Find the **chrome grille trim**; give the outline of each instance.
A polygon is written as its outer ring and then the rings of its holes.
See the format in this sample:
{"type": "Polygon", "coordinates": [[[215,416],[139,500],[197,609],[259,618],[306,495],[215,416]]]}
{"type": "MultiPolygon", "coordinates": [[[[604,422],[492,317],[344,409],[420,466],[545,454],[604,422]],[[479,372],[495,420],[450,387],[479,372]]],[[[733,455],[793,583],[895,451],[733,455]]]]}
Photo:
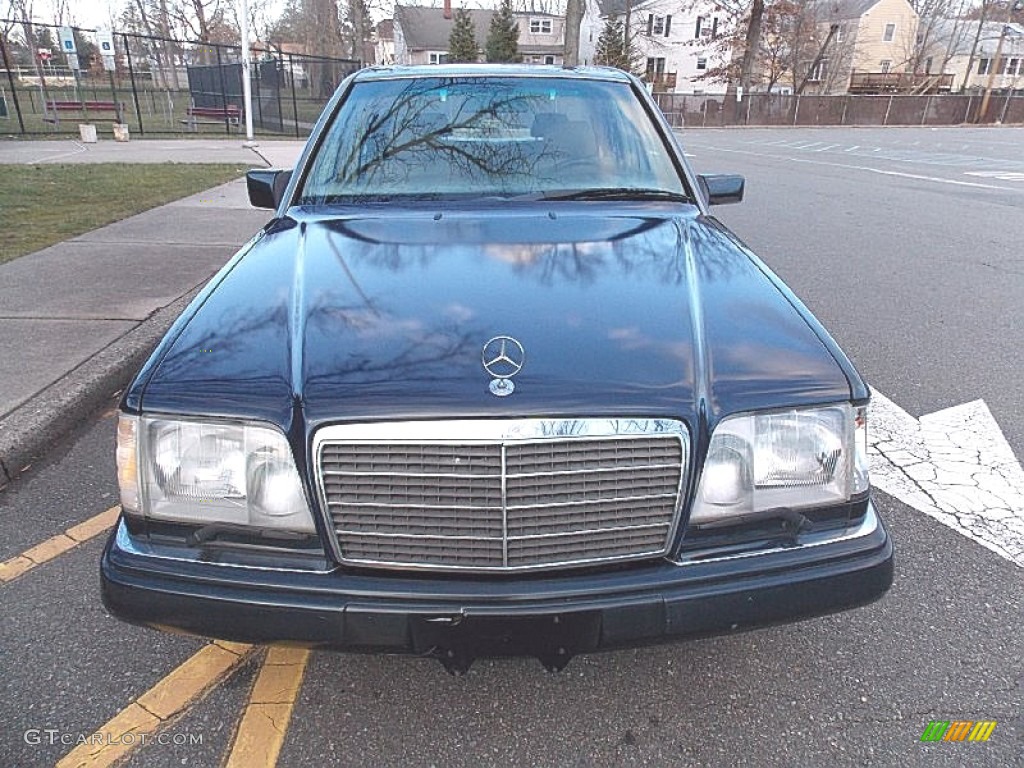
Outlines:
{"type": "Polygon", "coordinates": [[[597,499],[586,499],[558,502],[554,502],[531,504],[506,504],[504,508],[518,510],[545,509],[579,506],[601,503],[618,503],[632,501],[644,501],[662,498],[673,498],[677,494],[647,494],[649,495],[613,497],[608,497],[597,499]]]}
{"type": "Polygon", "coordinates": [[[690,440],[686,425],[671,419],[554,419],[418,421],[334,425],[321,428],[312,437],[317,490],[333,553],[341,563],[368,567],[494,573],[563,568],[667,555],[678,526],[689,462],[690,440]],[[456,493],[474,497],[471,504],[454,504],[456,493]],[[464,462],[467,466],[454,471],[445,464],[464,462]],[[390,492],[406,501],[396,502],[383,499],[390,492]],[[405,462],[417,471],[404,471],[405,462]]]}

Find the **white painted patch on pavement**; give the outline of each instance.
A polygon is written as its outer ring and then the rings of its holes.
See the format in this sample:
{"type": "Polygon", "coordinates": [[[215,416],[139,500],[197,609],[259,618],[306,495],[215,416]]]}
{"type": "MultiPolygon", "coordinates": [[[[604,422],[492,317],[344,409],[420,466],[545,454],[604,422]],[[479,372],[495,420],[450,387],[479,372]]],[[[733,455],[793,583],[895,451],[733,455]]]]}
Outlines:
{"type": "Polygon", "coordinates": [[[1007,181],[1024,181],[1024,172],[1008,171],[969,171],[964,174],[978,177],[991,178],[1007,181]]]}
{"type": "MultiPolygon", "coordinates": [[[[74,144],[74,149],[60,151],[56,154],[45,156],[35,160],[26,161],[25,165],[32,165],[53,162],[71,156],[81,154],[87,151],[87,146],[71,139],[71,144],[74,144]]],[[[42,150],[45,152],[51,152],[54,150],[42,150]]]]}
{"type": "Polygon", "coordinates": [[[923,416],[919,422],[883,395],[874,390],[869,418],[869,449],[873,485],[1020,566],[1024,568],[1024,471],[984,401],[978,400],[923,416]]]}

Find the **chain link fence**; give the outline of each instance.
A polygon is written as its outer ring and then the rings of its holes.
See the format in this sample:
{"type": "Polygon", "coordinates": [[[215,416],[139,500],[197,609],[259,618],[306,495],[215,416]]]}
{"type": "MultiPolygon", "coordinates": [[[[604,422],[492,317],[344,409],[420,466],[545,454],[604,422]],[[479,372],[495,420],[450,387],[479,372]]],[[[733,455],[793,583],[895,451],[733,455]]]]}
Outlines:
{"type": "Polygon", "coordinates": [[[716,95],[692,95],[656,93],[655,98],[671,124],[680,127],[721,127],[741,125],[766,126],[841,126],[952,125],[982,123],[1024,123],[1024,91],[993,93],[982,118],[983,95],[979,93],[923,95],[807,95],[762,94],[749,95],[738,101],[734,94],[716,95]]]}
{"type": "MultiPolygon", "coordinates": [[[[28,30],[10,20],[2,20],[9,31],[1,35],[3,72],[0,76],[0,135],[78,135],[80,122],[94,124],[99,134],[113,134],[115,123],[126,124],[133,135],[232,135],[244,131],[241,47],[125,33],[101,34],[93,30],[73,29],[76,57],[67,56],[55,29],[38,23],[28,30]]],[[[672,124],[680,127],[860,125],[949,125],[979,123],[1024,123],[1024,91],[994,92],[984,116],[980,116],[983,99],[981,93],[922,95],[810,95],[754,94],[737,101],[734,94],[693,95],[656,93],[655,99],[672,124]]],[[[307,136],[337,84],[362,64],[356,60],[310,55],[285,44],[252,47],[251,86],[254,131],[262,135],[307,136]]]]}
{"type": "MultiPolygon", "coordinates": [[[[36,25],[27,33],[20,24],[1,37],[3,58],[0,79],[0,135],[78,135],[80,123],[92,123],[100,134],[113,135],[115,123],[127,124],[130,135],[245,135],[241,47],[125,33],[104,34],[92,30],[74,29],[75,59],[61,51],[66,47],[51,43],[56,36],[45,25],[36,25]]],[[[256,134],[306,137],[340,81],[362,66],[359,61],[301,53],[271,44],[251,48],[252,119],[256,134]]]]}

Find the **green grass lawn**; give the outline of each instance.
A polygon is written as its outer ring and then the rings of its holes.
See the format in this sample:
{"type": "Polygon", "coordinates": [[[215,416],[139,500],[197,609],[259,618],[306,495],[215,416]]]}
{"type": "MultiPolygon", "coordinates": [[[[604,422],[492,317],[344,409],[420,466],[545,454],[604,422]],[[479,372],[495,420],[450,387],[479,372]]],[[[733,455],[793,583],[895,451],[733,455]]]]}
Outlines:
{"type": "Polygon", "coordinates": [[[50,165],[0,165],[0,218],[4,223],[4,233],[0,241],[0,264],[7,261],[135,214],[242,176],[248,169],[240,165],[222,164],[54,164],[50,165]]]}

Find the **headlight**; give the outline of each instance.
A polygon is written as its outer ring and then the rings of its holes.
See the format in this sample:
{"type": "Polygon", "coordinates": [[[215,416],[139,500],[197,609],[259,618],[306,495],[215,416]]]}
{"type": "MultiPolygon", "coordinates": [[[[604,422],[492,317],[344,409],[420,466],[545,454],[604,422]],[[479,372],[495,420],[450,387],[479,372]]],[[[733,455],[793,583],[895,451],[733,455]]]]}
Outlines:
{"type": "Polygon", "coordinates": [[[868,489],[866,418],[866,408],[843,405],[738,416],[723,420],[714,431],[690,519],[695,524],[729,523],[775,509],[796,509],[841,503],[868,489]]]}
{"type": "Polygon", "coordinates": [[[126,511],[140,513],[155,519],[200,524],[219,523],[313,533],[315,528],[290,448],[283,434],[266,426],[140,417],[122,415],[119,422],[117,456],[122,505],[126,511]]]}

